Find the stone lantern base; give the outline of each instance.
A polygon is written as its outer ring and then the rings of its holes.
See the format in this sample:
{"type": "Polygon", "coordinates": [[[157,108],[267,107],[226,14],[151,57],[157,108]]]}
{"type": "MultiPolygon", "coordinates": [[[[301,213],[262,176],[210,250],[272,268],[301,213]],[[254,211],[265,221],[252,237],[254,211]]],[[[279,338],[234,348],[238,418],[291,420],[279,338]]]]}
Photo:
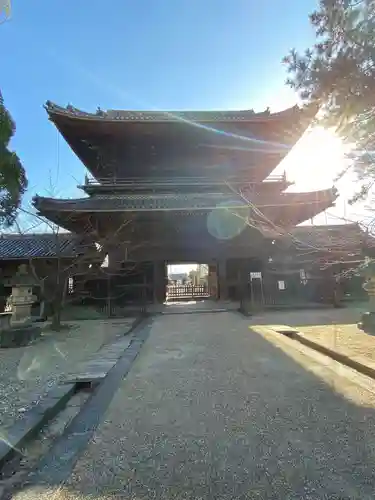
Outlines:
{"type": "Polygon", "coordinates": [[[23,327],[11,327],[7,329],[0,331],[0,348],[11,348],[27,346],[41,335],[41,327],[31,325],[23,327]]]}
{"type": "Polygon", "coordinates": [[[363,314],[362,313],[361,321],[362,322],[358,323],[358,328],[365,332],[365,333],[375,335],[375,312],[367,312],[363,314]]]}
{"type": "Polygon", "coordinates": [[[16,274],[11,280],[12,288],[12,293],[8,300],[7,306],[7,312],[3,313],[0,318],[0,347],[5,348],[25,346],[41,335],[41,331],[40,327],[34,325],[31,316],[31,308],[36,299],[33,293],[34,279],[25,264],[21,264],[16,274]]]}
{"type": "Polygon", "coordinates": [[[41,328],[35,325],[28,323],[22,325],[14,326],[11,321],[12,316],[12,312],[0,313],[0,348],[9,348],[22,347],[27,345],[40,336],[42,331],[41,328]]]}

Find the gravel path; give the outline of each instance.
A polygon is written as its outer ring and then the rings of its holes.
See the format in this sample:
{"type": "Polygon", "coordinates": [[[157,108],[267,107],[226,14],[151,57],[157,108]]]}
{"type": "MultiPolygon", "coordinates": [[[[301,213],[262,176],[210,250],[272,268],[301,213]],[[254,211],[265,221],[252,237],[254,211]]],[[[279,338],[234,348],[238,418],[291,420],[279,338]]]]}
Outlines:
{"type": "Polygon", "coordinates": [[[72,329],[59,332],[45,332],[44,337],[32,345],[24,348],[0,349],[0,429],[10,425],[44,394],[49,387],[68,373],[76,371],[78,364],[100,349],[105,344],[110,342],[126,332],[134,320],[130,319],[98,320],[79,321],[71,323],[72,329]]]}
{"type": "MultiPolygon", "coordinates": [[[[129,375],[123,382],[93,440],[77,464],[68,484],[54,495],[54,499],[200,499],[373,499],[375,480],[374,460],[375,456],[375,393],[365,390],[320,364],[312,358],[290,347],[282,337],[262,335],[248,330],[248,322],[233,312],[215,314],[162,316],[155,319],[151,334],[129,375]]],[[[28,496],[20,493],[15,497],[22,500],[28,496]]],[[[38,498],[50,498],[47,493],[38,498]]]]}

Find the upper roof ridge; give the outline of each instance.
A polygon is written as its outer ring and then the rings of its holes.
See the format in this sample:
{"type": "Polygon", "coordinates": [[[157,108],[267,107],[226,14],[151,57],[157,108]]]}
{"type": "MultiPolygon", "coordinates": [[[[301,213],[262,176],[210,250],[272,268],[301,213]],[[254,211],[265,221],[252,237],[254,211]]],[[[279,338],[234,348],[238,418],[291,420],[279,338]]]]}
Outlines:
{"type": "Polygon", "coordinates": [[[257,121],[281,119],[291,116],[302,111],[297,105],[279,112],[271,113],[269,108],[261,112],[256,112],[252,109],[246,110],[187,110],[183,111],[163,110],[109,110],[105,111],[98,107],[96,113],[91,113],[83,111],[69,104],[65,107],[60,106],[48,100],[44,107],[50,116],[55,115],[64,115],[84,119],[111,121],[162,122],[195,121],[211,122],[252,121],[257,121]]]}

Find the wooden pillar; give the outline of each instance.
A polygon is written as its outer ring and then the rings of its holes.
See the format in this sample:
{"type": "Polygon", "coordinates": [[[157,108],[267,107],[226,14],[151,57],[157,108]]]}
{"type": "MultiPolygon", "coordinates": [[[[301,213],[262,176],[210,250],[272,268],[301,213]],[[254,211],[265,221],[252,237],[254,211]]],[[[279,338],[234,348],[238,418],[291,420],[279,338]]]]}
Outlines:
{"type": "Polygon", "coordinates": [[[219,295],[219,299],[222,300],[228,300],[228,295],[227,274],[227,263],[226,259],[223,259],[218,262],[218,273],[219,295]]]}
{"type": "Polygon", "coordinates": [[[251,307],[250,302],[250,292],[249,285],[250,281],[251,261],[248,259],[240,259],[239,262],[239,289],[240,309],[247,313],[251,307]]]}
{"type": "Polygon", "coordinates": [[[166,296],[166,267],[164,261],[153,261],[153,295],[154,303],[164,303],[166,296]]]}
{"type": "Polygon", "coordinates": [[[111,293],[111,277],[109,273],[107,276],[107,297],[106,301],[107,313],[108,317],[111,317],[112,315],[111,293]]]}
{"type": "Polygon", "coordinates": [[[153,301],[154,303],[158,303],[158,289],[160,277],[159,274],[159,270],[158,261],[154,261],[153,264],[153,301]]]}
{"type": "Polygon", "coordinates": [[[217,299],[218,297],[218,283],[217,266],[215,265],[209,265],[208,274],[208,283],[210,298],[213,299],[217,299]]]}

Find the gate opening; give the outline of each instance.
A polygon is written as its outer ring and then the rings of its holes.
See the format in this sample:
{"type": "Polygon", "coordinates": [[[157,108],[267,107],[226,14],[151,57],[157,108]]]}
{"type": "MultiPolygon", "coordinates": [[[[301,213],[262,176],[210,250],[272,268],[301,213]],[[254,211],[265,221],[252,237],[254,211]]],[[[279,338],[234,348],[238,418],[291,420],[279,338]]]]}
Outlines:
{"type": "Polygon", "coordinates": [[[189,263],[178,263],[174,264],[168,264],[167,267],[168,279],[166,293],[166,298],[167,302],[191,301],[204,300],[210,297],[209,274],[209,266],[205,264],[189,263]]]}

